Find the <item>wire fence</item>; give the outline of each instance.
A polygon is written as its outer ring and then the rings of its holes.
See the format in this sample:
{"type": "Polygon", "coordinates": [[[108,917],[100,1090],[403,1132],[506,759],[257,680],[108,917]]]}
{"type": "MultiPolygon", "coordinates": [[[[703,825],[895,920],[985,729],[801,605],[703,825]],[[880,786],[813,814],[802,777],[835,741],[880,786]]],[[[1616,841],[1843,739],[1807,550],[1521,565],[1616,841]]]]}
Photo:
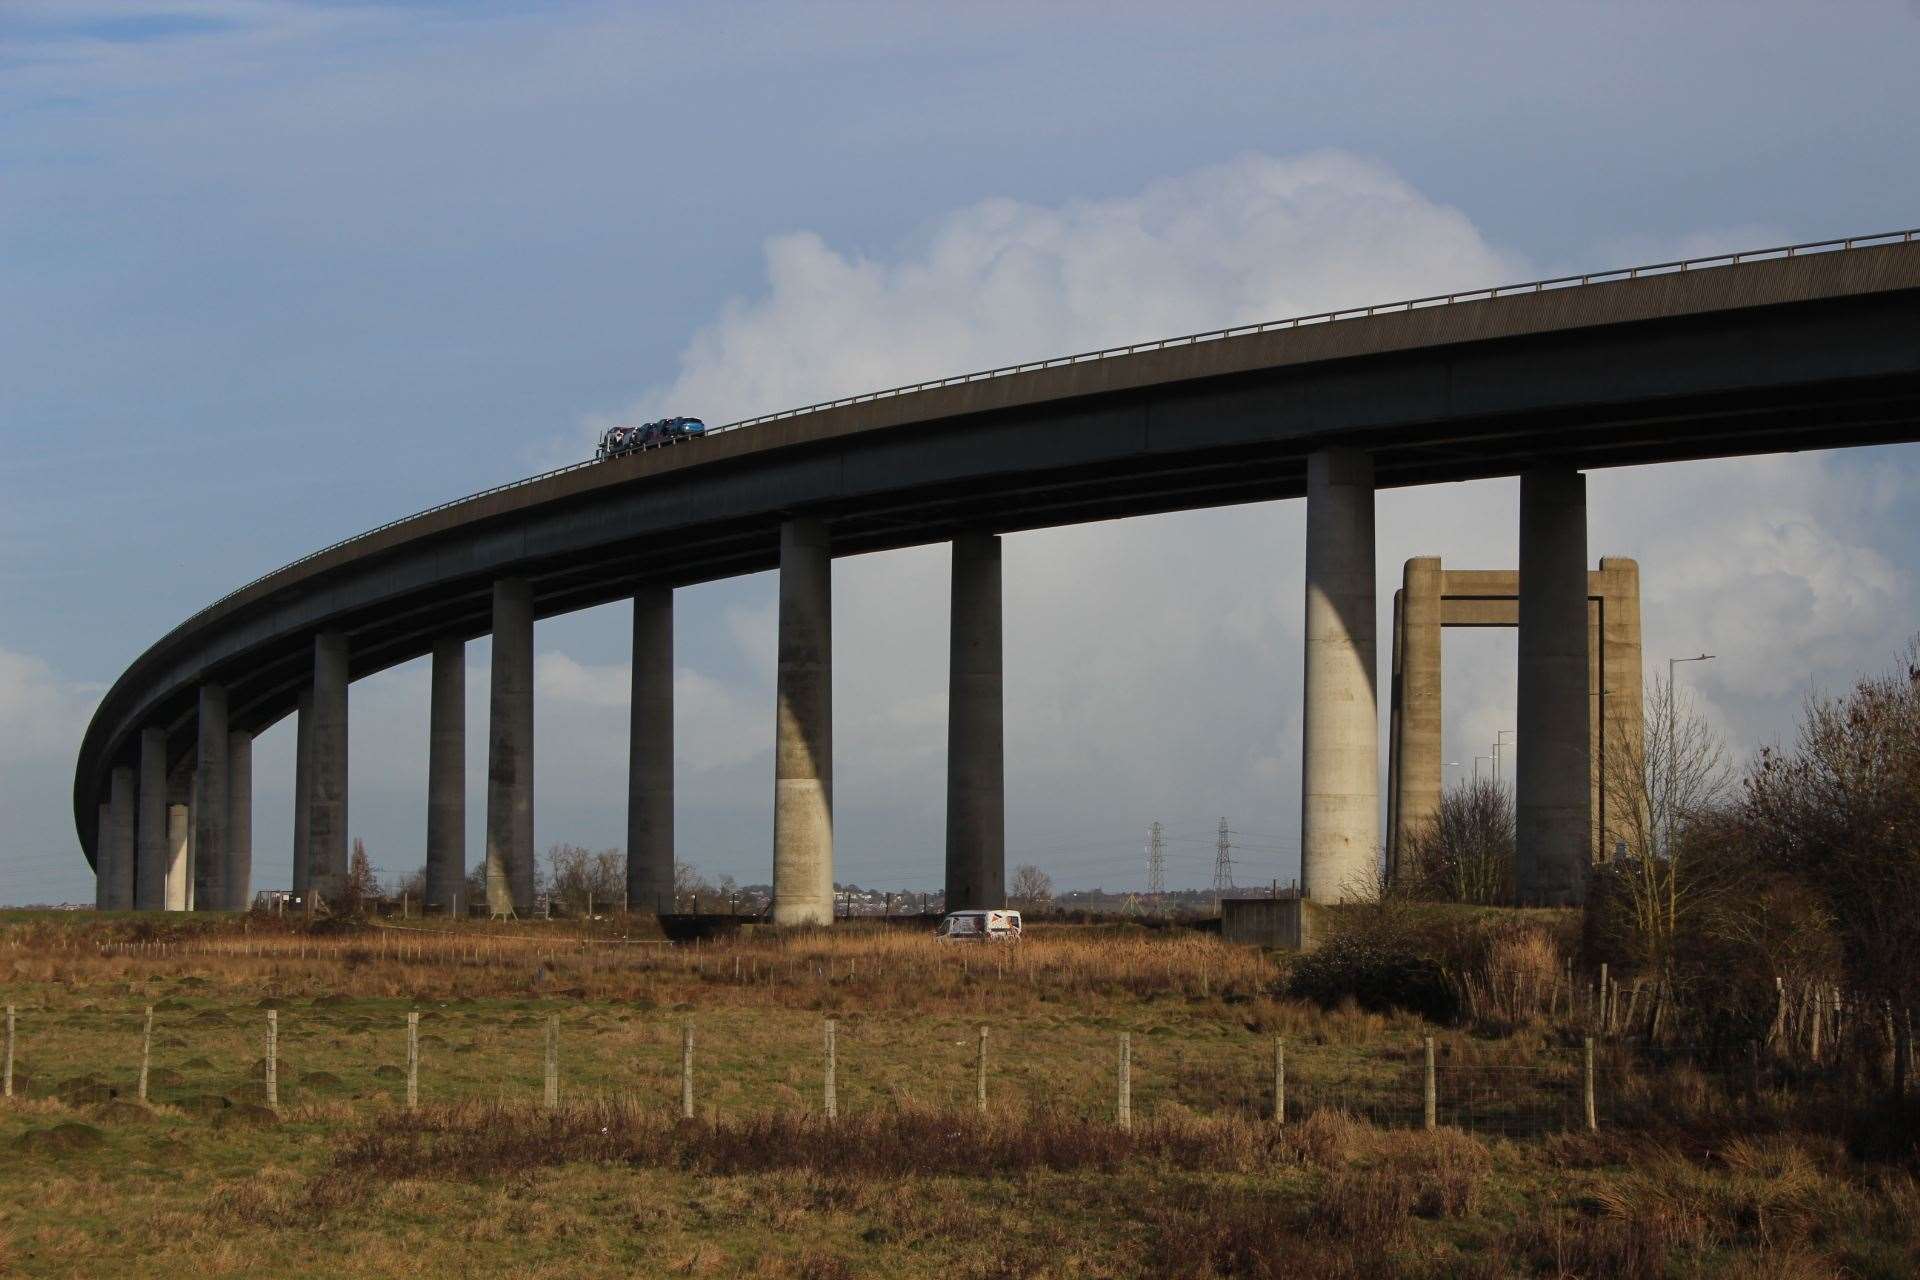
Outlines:
{"type": "Polygon", "coordinates": [[[214,1117],[237,1107],[298,1108],[323,1116],[331,1104],[407,1107],[477,1100],[544,1104],[615,1098],[701,1117],[765,1113],[824,1114],[986,1110],[1003,1114],[1069,1116],[1093,1123],[1212,1116],[1299,1123],[1319,1111],[1337,1111],[1385,1128],[1447,1127],[1514,1138],[1569,1131],[1635,1114],[1620,1072],[1592,1070],[1585,1045],[1560,1049],[1526,1064],[1460,1061],[1426,1043],[1360,1048],[1201,1032],[1144,1022],[1123,1030],[1056,1019],[984,1022],[966,1016],[906,1017],[759,1009],[697,1009],[454,1001],[417,1009],[406,1002],[322,996],[236,1007],[164,999],[146,1007],[111,1010],[7,1006],[4,1091],[7,1098],[53,1098],[78,1107],[136,1101],[214,1117]]]}

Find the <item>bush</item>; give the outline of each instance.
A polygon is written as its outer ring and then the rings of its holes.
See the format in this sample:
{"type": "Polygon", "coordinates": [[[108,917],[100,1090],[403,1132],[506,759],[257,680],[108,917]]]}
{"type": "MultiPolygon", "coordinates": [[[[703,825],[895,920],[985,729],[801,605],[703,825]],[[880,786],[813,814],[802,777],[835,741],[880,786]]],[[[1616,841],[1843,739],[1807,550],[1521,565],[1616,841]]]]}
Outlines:
{"type": "Polygon", "coordinates": [[[1450,1021],[1459,1014],[1459,999],[1440,961],[1408,939],[1362,932],[1339,934],[1295,963],[1289,982],[1290,994],[1331,1008],[1350,998],[1363,1008],[1379,1012],[1402,1008],[1436,1021],[1450,1021]]]}

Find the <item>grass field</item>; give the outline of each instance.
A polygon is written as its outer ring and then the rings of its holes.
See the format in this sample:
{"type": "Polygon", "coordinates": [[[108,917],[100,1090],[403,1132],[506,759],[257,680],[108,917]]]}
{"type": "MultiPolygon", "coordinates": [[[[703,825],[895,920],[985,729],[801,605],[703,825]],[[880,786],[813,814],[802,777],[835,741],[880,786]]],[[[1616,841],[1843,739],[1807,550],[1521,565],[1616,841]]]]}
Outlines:
{"type": "Polygon", "coordinates": [[[1809,1101],[1766,1090],[1756,1097],[1689,1066],[1649,1072],[1619,1045],[1599,1049],[1596,1134],[1584,1129],[1580,1032],[1545,1021],[1478,1031],[1290,1000],[1276,959],[1187,932],[1058,927],[1004,951],[944,949],[923,936],[875,927],[671,948],[606,925],[301,931],[270,920],[58,917],[0,914],[0,990],[16,1010],[15,1094],[0,1113],[0,1273],[43,1275],[723,1275],[812,1276],[1616,1275],[1907,1276],[1920,1266],[1920,1188],[1906,1165],[1861,1161],[1809,1101]],[[1133,1129],[1115,1125],[1117,1052],[1123,1033],[1130,1044],[1133,1129]],[[408,1012],[420,1014],[419,1109],[405,1108],[408,1012]],[[1426,1036],[1434,1037],[1439,1128],[1421,1127],[1426,1036]],[[263,1053],[269,1009],[278,1023],[277,1107],[267,1106],[263,1053]],[[823,1116],[826,1020],[835,1022],[837,1117],[823,1116]],[[681,1119],[681,1047],[693,1029],[695,1119],[681,1119]],[[1285,1043],[1288,1119],[1272,1121],[1275,1040],[1285,1043]],[[558,1107],[543,1106],[547,1035],[557,1018],[558,1107]],[[145,1009],[154,1009],[147,1105],[136,1101],[145,1009]],[[976,1102],[980,1026],[988,1026],[986,1116],[976,1102]]]}

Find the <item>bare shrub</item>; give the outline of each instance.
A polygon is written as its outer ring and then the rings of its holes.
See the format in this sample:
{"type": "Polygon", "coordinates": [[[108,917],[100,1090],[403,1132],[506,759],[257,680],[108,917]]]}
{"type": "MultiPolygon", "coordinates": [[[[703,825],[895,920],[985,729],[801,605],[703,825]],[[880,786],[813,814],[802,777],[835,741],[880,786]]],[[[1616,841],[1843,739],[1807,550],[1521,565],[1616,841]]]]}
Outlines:
{"type": "Polygon", "coordinates": [[[1491,780],[1462,782],[1444,792],[1435,815],[1412,833],[1394,868],[1393,893],[1424,900],[1490,905],[1512,902],[1516,820],[1510,792],[1491,780]]]}
{"type": "Polygon", "coordinates": [[[1548,1016],[1560,979],[1561,961],[1557,942],[1545,929],[1523,926],[1494,935],[1486,947],[1486,957],[1478,971],[1463,975],[1467,1006],[1476,1016],[1516,1027],[1548,1016]]]}
{"type": "Polygon", "coordinates": [[[1396,1241],[1406,1234],[1418,1192],[1412,1179],[1395,1167],[1346,1168],[1331,1173],[1315,1202],[1312,1213],[1312,1224],[1319,1233],[1342,1239],[1365,1239],[1385,1242],[1396,1241]]]}

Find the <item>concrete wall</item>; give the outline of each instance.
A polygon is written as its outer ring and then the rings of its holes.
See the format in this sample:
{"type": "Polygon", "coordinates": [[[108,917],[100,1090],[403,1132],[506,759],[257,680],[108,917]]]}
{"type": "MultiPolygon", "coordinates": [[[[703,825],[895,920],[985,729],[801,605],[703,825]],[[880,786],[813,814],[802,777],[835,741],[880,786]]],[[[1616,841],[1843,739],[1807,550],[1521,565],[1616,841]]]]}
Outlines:
{"type": "Polygon", "coordinates": [[[1322,907],[1311,900],[1296,898],[1223,898],[1220,903],[1222,936],[1228,942],[1299,951],[1310,950],[1323,938],[1322,907]]]}

